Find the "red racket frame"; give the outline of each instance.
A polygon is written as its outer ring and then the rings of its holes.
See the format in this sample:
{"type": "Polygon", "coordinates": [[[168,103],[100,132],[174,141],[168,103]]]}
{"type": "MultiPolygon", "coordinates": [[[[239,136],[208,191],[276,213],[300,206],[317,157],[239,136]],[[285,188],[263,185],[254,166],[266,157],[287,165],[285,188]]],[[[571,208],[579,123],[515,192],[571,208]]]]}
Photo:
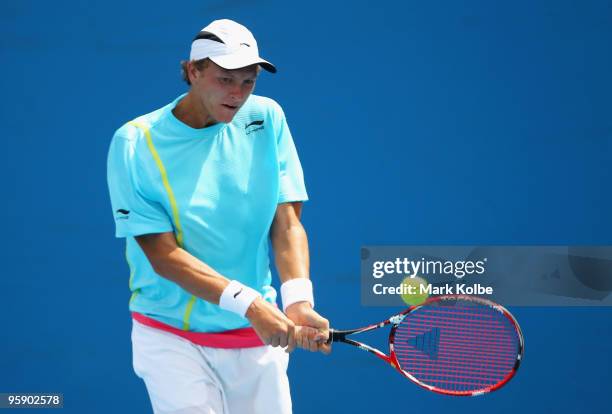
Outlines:
{"type": "Polygon", "coordinates": [[[444,295],[432,297],[418,305],[412,306],[404,311],[393,316],[383,322],[352,330],[338,330],[330,329],[330,336],[328,342],[341,342],[349,344],[371,353],[375,355],[382,360],[388,363],[404,376],[421,387],[434,392],[446,395],[461,396],[475,396],[484,394],[498,389],[507,383],[516,373],[523,358],[524,350],[524,340],[522,332],[518,323],[512,314],[502,306],[484,298],[466,295],[444,295]],[[409,314],[424,306],[439,302],[446,300],[459,300],[457,299],[470,301],[491,307],[501,313],[509,320],[516,330],[519,341],[516,360],[512,369],[501,381],[491,386],[480,389],[469,391],[457,391],[442,389],[424,383],[420,381],[408,372],[401,368],[394,350],[395,333],[398,326],[409,314]],[[345,337],[346,336],[365,332],[384,327],[390,324],[392,325],[389,337],[389,356],[379,350],[363,343],[345,337]]]}

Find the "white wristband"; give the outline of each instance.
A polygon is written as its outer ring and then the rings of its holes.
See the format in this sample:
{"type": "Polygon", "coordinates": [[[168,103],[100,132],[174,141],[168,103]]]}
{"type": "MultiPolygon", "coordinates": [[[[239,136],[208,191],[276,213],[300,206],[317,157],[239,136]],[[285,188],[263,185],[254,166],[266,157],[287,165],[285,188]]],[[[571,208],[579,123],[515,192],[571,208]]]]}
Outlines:
{"type": "Polygon", "coordinates": [[[244,317],[250,305],[256,298],[261,296],[259,292],[233,279],[226,287],[222,293],[220,298],[219,305],[222,309],[233,312],[243,317],[244,317]]]}
{"type": "Polygon", "coordinates": [[[310,279],[304,278],[294,278],[296,279],[291,279],[285,282],[281,285],[281,295],[284,312],[291,305],[297,302],[305,301],[310,303],[314,309],[313,287],[310,279]]]}

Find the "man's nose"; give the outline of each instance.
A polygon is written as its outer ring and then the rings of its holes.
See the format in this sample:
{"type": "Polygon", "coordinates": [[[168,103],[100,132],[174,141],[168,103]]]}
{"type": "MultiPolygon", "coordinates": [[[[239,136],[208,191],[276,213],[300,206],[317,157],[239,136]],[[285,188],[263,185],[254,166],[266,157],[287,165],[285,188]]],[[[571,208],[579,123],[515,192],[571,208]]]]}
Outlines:
{"type": "Polygon", "coordinates": [[[238,83],[237,83],[232,86],[232,87],[230,91],[230,96],[235,99],[239,101],[243,99],[244,95],[244,90],[242,86],[238,83]]]}

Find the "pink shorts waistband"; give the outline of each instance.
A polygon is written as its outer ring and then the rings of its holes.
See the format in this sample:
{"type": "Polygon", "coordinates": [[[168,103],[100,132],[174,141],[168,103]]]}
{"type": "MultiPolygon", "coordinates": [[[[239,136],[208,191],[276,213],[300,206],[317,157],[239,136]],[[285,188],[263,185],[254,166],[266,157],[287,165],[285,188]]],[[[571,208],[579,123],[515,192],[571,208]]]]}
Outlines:
{"type": "Polygon", "coordinates": [[[186,339],[195,344],[215,348],[223,348],[227,349],[236,348],[248,348],[262,346],[264,345],[252,327],[213,333],[184,331],[151,318],[136,312],[132,312],[132,318],[142,324],[154,328],[171,333],[186,339]]]}

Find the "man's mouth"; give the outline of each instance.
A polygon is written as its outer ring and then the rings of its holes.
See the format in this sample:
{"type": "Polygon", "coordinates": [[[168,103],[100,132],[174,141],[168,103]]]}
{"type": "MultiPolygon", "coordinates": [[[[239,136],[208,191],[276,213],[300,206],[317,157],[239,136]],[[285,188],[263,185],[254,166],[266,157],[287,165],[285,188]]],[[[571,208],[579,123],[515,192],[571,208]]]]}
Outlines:
{"type": "Polygon", "coordinates": [[[222,104],[222,106],[223,106],[228,109],[233,110],[235,110],[239,107],[235,105],[222,104]]]}

